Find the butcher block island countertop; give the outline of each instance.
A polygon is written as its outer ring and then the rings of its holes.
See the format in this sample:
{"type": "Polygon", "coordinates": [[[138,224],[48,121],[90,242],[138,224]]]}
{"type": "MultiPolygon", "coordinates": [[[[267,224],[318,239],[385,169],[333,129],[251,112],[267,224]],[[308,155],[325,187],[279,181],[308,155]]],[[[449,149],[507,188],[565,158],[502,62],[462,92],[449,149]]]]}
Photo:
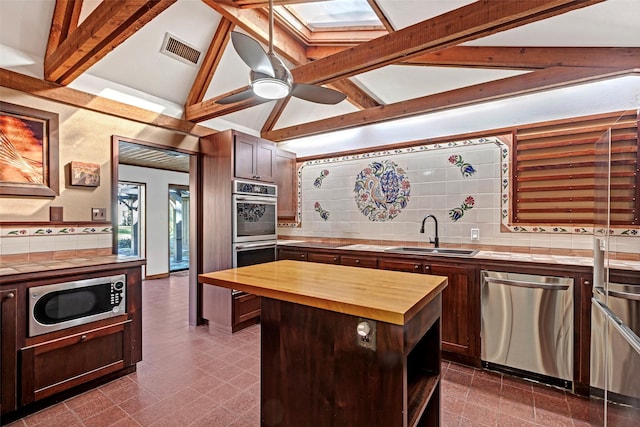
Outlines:
{"type": "Polygon", "coordinates": [[[304,305],[396,324],[403,325],[408,321],[446,287],[446,277],[360,268],[334,265],[285,260],[204,274],[199,276],[199,282],[242,291],[261,296],[304,305]]]}
{"type": "Polygon", "coordinates": [[[261,427],[293,427],[308,426],[339,427],[348,426],[391,427],[440,426],[441,311],[442,307],[441,291],[448,285],[446,277],[325,264],[284,260],[199,275],[200,282],[261,295],[261,427]]]}

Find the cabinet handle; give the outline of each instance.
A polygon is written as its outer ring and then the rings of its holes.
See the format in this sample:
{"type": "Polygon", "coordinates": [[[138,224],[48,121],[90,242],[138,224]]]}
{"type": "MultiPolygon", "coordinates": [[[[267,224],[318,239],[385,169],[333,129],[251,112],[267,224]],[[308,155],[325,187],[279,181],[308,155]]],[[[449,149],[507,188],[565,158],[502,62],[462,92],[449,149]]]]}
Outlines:
{"type": "Polygon", "coordinates": [[[6,294],[6,299],[11,299],[15,297],[15,294],[13,292],[9,292],[11,293],[6,294]]]}
{"type": "Polygon", "coordinates": [[[421,269],[420,268],[420,265],[414,265],[414,269],[417,270],[421,269]]]}
{"type": "Polygon", "coordinates": [[[356,264],[359,264],[360,262],[359,258],[358,260],[357,258],[355,261],[356,264]]]}
{"type": "Polygon", "coordinates": [[[587,280],[585,280],[584,283],[584,285],[588,285],[587,286],[591,285],[591,282],[587,280]]]}
{"type": "Polygon", "coordinates": [[[429,267],[428,265],[424,267],[425,271],[429,271],[430,269],[430,265],[429,267]]]}
{"type": "Polygon", "coordinates": [[[337,257],[333,257],[333,261],[337,261],[337,257]]]}
{"type": "Polygon", "coordinates": [[[80,338],[80,340],[81,342],[86,340],[87,339],[87,335],[82,335],[80,338]]]}

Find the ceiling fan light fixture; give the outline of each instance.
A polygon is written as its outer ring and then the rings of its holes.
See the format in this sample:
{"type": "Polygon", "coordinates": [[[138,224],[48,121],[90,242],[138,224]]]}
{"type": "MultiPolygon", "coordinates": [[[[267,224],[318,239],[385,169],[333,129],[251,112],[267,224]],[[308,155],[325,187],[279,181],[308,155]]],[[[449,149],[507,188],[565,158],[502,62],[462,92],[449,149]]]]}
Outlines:
{"type": "Polygon", "coordinates": [[[254,94],[262,98],[272,100],[284,98],[291,92],[291,86],[285,82],[276,78],[267,77],[254,80],[251,85],[254,94]]]}

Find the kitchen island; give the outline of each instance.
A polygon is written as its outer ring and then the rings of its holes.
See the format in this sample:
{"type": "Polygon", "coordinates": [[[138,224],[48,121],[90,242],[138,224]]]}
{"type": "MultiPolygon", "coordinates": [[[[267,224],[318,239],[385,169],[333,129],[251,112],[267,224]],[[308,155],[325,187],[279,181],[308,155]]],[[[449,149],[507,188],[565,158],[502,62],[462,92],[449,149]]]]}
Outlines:
{"type": "Polygon", "coordinates": [[[199,282],[252,293],[262,297],[261,332],[261,425],[266,426],[427,426],[439,426],[440,406],[440,333],[441,293],[448,283],[446,277],[364,269],[352,267],[285,260],[199,275],[199,282]]]}

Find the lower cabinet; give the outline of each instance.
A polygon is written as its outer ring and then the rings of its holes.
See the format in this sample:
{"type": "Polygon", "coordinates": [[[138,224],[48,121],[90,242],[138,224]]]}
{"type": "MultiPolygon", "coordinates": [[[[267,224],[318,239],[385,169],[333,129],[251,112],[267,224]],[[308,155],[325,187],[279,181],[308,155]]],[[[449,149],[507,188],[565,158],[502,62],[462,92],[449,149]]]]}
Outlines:
{"type": "Polygon", "coordinates": [[[15,410],[17,406],[17,310],[18,292],[17,288],[0,291],[0,393],[0,409],[2,414],[15,410]]]}
{"type": "Polygon", "coordinates": [[[22,396],[21,403],[25,405],[92,380],[122,369],[130,364],[131,356],[131,348],[127,343],[130,339],[130,320],[116,324],[85,331],[59,339],[55,339],[24,348],[20,350],[22,396]]]}

